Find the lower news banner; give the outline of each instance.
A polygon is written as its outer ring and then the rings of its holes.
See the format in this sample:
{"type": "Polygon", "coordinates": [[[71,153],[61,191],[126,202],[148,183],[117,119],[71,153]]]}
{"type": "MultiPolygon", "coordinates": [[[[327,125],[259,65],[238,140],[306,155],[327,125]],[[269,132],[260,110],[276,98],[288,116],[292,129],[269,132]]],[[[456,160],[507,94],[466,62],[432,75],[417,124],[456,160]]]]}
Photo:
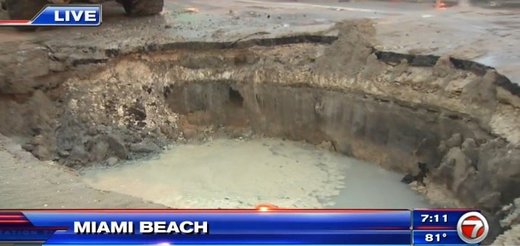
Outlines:
{"type": "Polygon", "coordinates": [[[16,211],[0,211],[0,242],[18,243],[29,242],[40,242],[44,245],[217,245],[411,245],[412,237],[411,225],[412,221],[411,211],[407,210],[320,210],[252,209],[250,210],[38,210],[16,211]],[[9,235],[1,232],[11,230],[9,235]]]}

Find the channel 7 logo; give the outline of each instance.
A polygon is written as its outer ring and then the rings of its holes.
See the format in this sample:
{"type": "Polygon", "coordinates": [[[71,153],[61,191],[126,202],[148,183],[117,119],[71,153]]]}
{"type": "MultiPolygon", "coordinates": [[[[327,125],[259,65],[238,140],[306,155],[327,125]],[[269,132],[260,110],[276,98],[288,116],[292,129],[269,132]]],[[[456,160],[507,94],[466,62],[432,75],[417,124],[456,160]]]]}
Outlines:
{"type": "Polygon", "coordinates": [[[471,244],[477,244],[483,241],[487,236],[489,232],[489,226],[487,221],[485,217],[481,213],[477,212],[468,212],[463,215],[458,221],[457,226],[457,232],[460,239],[466,243],[471,244]]]}
{"type": "Polygon", "coordinates": [[[86,4],[82,5],[48,5],[44,8],[31,20],[0,20],[0,26],[99,26],[102,22],[102,6],[97,4],[86,4]]]}

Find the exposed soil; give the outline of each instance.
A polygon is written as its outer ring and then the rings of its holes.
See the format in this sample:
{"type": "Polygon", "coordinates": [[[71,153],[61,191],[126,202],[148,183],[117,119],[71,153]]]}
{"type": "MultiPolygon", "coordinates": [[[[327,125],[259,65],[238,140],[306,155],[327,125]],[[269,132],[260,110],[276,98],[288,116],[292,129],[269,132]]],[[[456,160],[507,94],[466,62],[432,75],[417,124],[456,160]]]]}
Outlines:
{"type": "Polygon", "coordinates": [[[0,208],[4,209],[21,208],[124,208],[128,207],[143,208],[159,208],[163,206],[146,202],[140,199],[116,193],[99,191],[94,189],[82,182],[81,178],[73,171],[51,162],[41,162],[29,153],[21,149],[19,145],[4,136],[0,136],[0,171],[1,175],[0,186],[0,193],[2,198],[0,204],[0,208]]]}
{"type": "Polygon", "coordinates": [[[496,225],[503,216],[500,209],[520,196],[520,113],[519,87],[492,68],[466,60],[437,56],[400,54],[376,49],[375,30],[371,21],[346,21],[334,26],[340,36],[303,35],[268,39],[251,39],[243,41],[218,43],[173,43],[147,46],[136,52],[125,54],[116,48],[101,48],[79,55],[70,46],[57,50],[35,45],[26,48],[12,47],[17,52],[4,54],[2,60],[22,59],[19,63],[7,62],[2,68],[0,116],[0,133],[20,140],[23,148],[42,160],[53,160],[68,167],[79,168],[100,164],[115,165],[121,160],[135,159],[159,152],[169,143],[202,140],[208,137],[222,135],[234,137],[252,133],[260,135],[306,141],[313,144],[329,142],[333,150],[360,159],[377,163],[386,168],[412,174],[419,173],[418,162],[426,163],[430,171],[427,182],[441,187],[458,199],[460,205],[482,208],[496,225]],[[28,65],[37,69],[23,70],[28,65]]]}

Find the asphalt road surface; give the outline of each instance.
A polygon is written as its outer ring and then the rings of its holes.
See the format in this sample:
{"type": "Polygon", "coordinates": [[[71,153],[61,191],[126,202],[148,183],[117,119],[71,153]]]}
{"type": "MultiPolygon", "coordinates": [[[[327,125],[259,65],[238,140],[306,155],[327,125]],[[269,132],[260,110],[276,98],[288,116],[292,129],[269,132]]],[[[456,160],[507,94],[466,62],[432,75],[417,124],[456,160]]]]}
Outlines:
{"type": "Polygon", "coordinates": [[[347,2],[327,0],[323,1],[311,0],[292,1],[230,0],[211,1],[199,0],[166,0],[166,7],[161,16],[131,19],[124,16],[122,8],[114,3],[105,3],[104,24],[97,28],[41,28],[33,33],[17,32],[9,28],[0,29],[0,44],[8,42],[16,42],[22,45],[28,42],[44,43],[48,46],[72,46],[138,47],[144,44],[183,41],[231,41],[263,36],[280,36],[303,32],[322,32],[329,29],[335,22],[346,19],[369,18],[375,20],[378,33],[379,49],[407,53],[444,55],[473,60],[493,67],[516,83],[520,83],[520,50],[518,46],[520,22],[520,9],[487,9],[471,7],[452,7],[445,9],[435,9],[432,3],[413,3],[402,1],[351,1],[347,2]]]}

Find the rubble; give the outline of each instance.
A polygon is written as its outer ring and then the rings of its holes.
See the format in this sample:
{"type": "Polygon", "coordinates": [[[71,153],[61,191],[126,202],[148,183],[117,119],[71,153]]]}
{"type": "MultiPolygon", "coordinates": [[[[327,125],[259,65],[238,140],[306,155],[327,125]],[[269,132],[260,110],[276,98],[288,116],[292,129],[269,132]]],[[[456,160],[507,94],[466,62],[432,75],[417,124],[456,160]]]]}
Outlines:
{"type": "Polygon", "coordinates": [[[377,163],[386,168],[407,173],[418,173],[417,162],[426,163],[431,173],[427,182],[439,184],[454,194],[463,203],[494,213],[519,196],[520,152],[520,110],[511,103],[518,95],[511,83],[495,70],[470,61],[430,55],[404,54],[376,49],[375,30],[370,20],[340,22],[335,28],[341,33],[337,36],[295,35],[276,39],[260,38],[202,45],[198,42],[144,47],[138,52],[125,53],[121,48],[99,48],[90,53],[69,57],[73,49],[51,50],[37,45],[27,48],[27,58],[19,64],[60,62],[60,69],[51,69],[46,65],[33,72],[13,74],[11,59],[16,56],[3,54],[0,60],[5,66],[0,74],[9,74],[0,81],[2,91],[0,109],[0,133],[20,137],[25,148],[43,160],[55,159],[60,163],[80,169],[92,165],[104,164],[115,165],[118,161],[143,157],[177,141],[207,138],[218,132],[227,132],[237,136],[249,131],[269,136],[308,141],[350,156],[377,163]]]}

